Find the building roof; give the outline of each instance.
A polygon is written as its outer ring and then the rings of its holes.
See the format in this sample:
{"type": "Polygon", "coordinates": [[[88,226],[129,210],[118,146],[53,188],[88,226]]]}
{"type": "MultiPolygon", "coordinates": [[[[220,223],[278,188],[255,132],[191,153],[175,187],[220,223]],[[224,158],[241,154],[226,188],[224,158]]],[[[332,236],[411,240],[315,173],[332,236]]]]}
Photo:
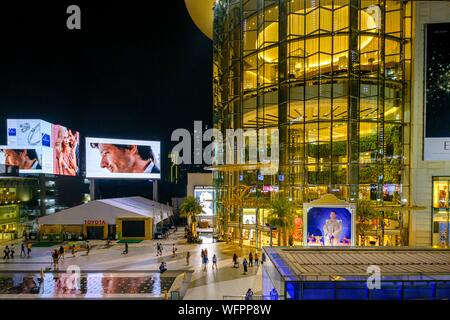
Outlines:
{"type": "Polygon", "coordinates": [[[297,248],[275,247],[264,247],[270,259],[282,276],[288,281],[303,280],[345,279],[368,277],[368,267],[374,265],[380,268],[381,276],[385,278],[391,277],[396,279],[414,276],[423,276],[431,278],[445,278],[450,279],[450,250],[442,249],[383,248],[364,248],[360,247],[348,248],[297,248]]]}
{"type": "Polygon", "coordinates": [[[84,224],[84,220],[103,220],[109,224],[115,224],[118,217],[128,217],[132,218],[141,217],[152,217],[155,224],[173,215],[171,207],[142,197],[128,197],[126,198],[118,198],[98,200],[91,201],[87,203],[64,210],[54,214],[42,217],[38,219],[38,224],[54,224],[77,225],[84,224]]]}

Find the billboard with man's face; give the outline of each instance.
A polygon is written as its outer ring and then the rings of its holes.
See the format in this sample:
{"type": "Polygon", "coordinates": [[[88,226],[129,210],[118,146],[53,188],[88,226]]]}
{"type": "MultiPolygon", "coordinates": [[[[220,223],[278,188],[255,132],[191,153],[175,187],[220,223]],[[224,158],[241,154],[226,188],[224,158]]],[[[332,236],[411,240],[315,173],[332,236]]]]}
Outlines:
{"type": "Polygon", "coordinates": [[[42,155],[41,148],[23,148],[4,146],[0,146],[0,164],[7,166],[14,166],[19,168],[20,173],[43,173],[43,168],[42,155]]]}
{"type": "Polygon", "coordinates": [[[156,141],[125,140],[119,139],[90,138],[86,138],[86,176],[89,178],[131,178],[154,179],[160,179],[160,142],[156,141]]]}

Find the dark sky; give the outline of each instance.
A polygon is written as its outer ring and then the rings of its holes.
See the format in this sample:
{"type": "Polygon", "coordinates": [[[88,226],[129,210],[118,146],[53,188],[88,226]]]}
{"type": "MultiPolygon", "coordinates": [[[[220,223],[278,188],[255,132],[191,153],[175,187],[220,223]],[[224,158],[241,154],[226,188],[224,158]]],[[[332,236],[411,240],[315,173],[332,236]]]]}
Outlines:
{"type": "Polygon", "coordinates": [[[157,139],[162,141],[162,159],[167,154],[171,131],[180,127],[192,130],[194,120],[201,120],[210,126],[212,119],[212,42],[198,30],[188,14],[183,0],[145,1],[116,1],[34,1],[32,5],[22,1],[3,3],[0,12],[0,144],[6,144],[6,118],[38,118],[54,123],[61,124],[79,131],[83,137],[90,136],[118,138],[157,139]],[[66,7],[74,3],[81,7],[82,30],[68,30],[66,26],[66,7]]]}

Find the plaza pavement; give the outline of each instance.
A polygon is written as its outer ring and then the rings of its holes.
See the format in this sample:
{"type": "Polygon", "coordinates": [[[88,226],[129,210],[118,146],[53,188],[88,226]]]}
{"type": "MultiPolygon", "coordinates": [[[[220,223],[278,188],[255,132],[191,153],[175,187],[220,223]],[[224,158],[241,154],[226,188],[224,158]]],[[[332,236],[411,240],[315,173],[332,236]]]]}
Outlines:
{"type": "MultiPolygon", "coordinates": [[[[69,251],[65,253],[65,258],[59,263],[59,270],[63,272],[69,265],[76,265],[80,267],[82,273],[95,272],[100,272],[108,274],[123,274],[140,272],[159,272],[159,266],[162,260],[167,263],[168,272],[178,276],[186,271],[189,276],[187,289],[181,290],[185,300],[223,299],[224,296],[243,296],[249,287],[256,295],[261,294],[262,286],[262,266],[249,267],[248,274],[243,275],[242,261],[244,256],[248,258],[249,249],[221,242],[208,244],[187,244],[183,231],[179,231],[170,235],[168,239],[144,241],[136,244],[129,244],[129,251],[127,255],[122,254],[125,244],[114,243],[110,248],[105,248],[105,241],[90,240],[91,250],[88,256],[84,250],[76,253],[74,258],[69,251]],[[206,272],[202,269],[201,258],[201,250],[206,248],[208,252],[209,262],[206,272]],[[163,243],[163,257],[156,256],[156,242],[163,243]],[[235,252],[239,256],[240,268],[233,268],[232,257],[235,252]],[[218,260],[218,270],[212,270],[212,257],[216,253],[218,260]],[[186,265],[186,254],[189,250],[191,254],[190,265],[186,265]],[[174,258],[172,252],[172,246],[174,242],[178,252],[174,258]]],[[[51,267],[51,251],[60,246],[48,247],[33,247],[31,257],[20,257],[20,242],[15,245],[15,258],[8,260],[0,260],[0,274],[5,272],[24,273],[38,273],[43,268],[51,267]]],[[[5,245],[1,244],[2,253],[5,245]]]]}

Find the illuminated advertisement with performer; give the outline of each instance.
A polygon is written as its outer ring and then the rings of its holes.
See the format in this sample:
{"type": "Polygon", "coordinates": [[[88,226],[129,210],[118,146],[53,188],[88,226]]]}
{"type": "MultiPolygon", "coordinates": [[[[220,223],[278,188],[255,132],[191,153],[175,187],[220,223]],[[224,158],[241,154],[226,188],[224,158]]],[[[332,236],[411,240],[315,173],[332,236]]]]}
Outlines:
{"type": "Polygon", "coordinates": [[[207,215],[213,215],[213,188],[211,187],[200,187],[196,186],[195,188],[194,186],[194,195],[202,207],[203,208],[202,213],[202,214],[207,215]]]}
{"type": "Polygon", "coordinates": [[[104,178],[161,179],[160,154],[160,141],[147,141],[116,139],[94,138],[86,138],[86,176],[89,178],[104,178]]]}
{"type": "Polygon", "coordinates": [[[346,208],[310,207],[307,213],[307,245],[316,246],[350,246],[352,243],[352,237],[354,236],[352,233],[352,213],[346,208]]]}
{"type": "Polygon", "coordinates": [[[79,132],[77,132],[60,125],[52,125],[52,133],[53,165],[53,173],[59,175],[76,176],[80,174],[80,157],[79,153],[80,137],[79,132]]]}
{"type": "Polygon", "coordinates": [[[19,173],[43,173],[42,166],[43,166],[42,159],[42,155],[41,148],[15,148],[7,146],[0,146],[0,164],[7,166],[14,166],[19,168],[19,173]]]}

